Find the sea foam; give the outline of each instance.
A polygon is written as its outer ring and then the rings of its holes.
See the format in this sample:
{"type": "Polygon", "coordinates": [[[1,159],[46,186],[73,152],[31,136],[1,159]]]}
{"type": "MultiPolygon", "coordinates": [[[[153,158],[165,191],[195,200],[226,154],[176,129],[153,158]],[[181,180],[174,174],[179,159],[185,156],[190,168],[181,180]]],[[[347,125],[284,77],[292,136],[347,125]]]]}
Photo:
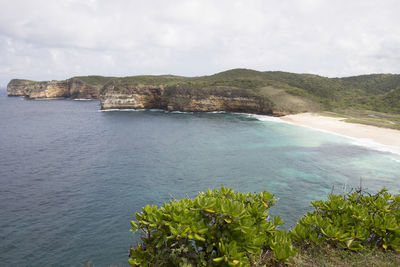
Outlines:
{"type": "Polygon", "coordinates": [[[145,111],[145,109],[106,109],[104,110],[97,110],[100,112],[130,112],[141,111],[145,111]]]}
{"type": "Polygon", "coordinates": [[[260,121],[269,122],[285,122],[282,120],[278,117],[263,115],[249,114],[247,114],[251,117],[256,119],[260,121]]]}
{"type": "MultiPolygon", "coordinates": [[[[395,146],[390,146],[378,143],[370,139],[364,138],[357,138],[345,135],[330,131],[309,126],[303,125],[299,125],[291,122],[285,121],[277,117],[262,115],[258,115],[250,114],[248,115],[260,121],[267,122],[271,122],[284,123],[296,126],[304,127],[312,130],[321,132],[338,136],[351,140],[350,144],[354,145],[368,148],[377,151],[395,154],[400,157],[400,148],[395,146]]],[[[400,158],[391,158],[396,161],[400,163],[400,158]]]]}

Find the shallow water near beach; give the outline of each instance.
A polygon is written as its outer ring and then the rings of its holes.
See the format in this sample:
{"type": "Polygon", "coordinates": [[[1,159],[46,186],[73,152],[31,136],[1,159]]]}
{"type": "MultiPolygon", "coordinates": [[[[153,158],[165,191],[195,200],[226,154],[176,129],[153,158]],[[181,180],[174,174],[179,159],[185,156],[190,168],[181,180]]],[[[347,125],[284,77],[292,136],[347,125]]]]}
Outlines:
{"type": "Polygon", "coordinates": [[[367,147],[354,145],[354,140],[276,121],[261,121],[252,116],[244,114],[205,113],[201,114],[167,113],[161,111],[99,112],[99,101],[76,101],[68,100],[32,101],[7,96],[1,91],[0,103],[0,261],[3,266],[81,266],[91,260],[95,266],[107,266],[113,264],[127,264],[129,245],[135,243],[135,237],[129,231],[134,214],[147,204],[160,204],[172,198],[192,197],[208,188],[219,188],[222,184],[244,192],[259,192],[267,189],[280,199],[272,211],[272,215],[280,215],[286,222],[286,228],[291,227],[309,208],[310,200],[325,199],[334,186],[336,192],[359,186],[362,178],[362,186],[372,192],[386,186],[393,193],[400,193],[400,155],[374,150],[367,147]]]}

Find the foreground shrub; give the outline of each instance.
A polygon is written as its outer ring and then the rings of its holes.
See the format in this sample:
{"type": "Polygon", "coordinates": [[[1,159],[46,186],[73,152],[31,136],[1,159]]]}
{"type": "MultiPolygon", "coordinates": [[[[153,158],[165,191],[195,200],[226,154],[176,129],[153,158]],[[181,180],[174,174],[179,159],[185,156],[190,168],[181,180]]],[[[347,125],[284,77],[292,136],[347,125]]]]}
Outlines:
{"type": "Polygon", "coordinates": [[[291,235],[294,240],[301,242],[311,242],[315,244],[326,242],[334,246],[342,248],[347,248],[351,250],[358,250],[366,248],[382,248],[385,250],[389,248],[400,252],[400,196],[389,194],[385,188],[376,194],[372,195],[360,191],[351,193],[345,196],[339,195],[330,195],[327,201],[315,201],[311,203],[315,210],[303,216],[292,230],[291,235]]]}
{"type": "Polygon", "coordinates": [[[221,190],[209,190],[205,193],[200,193],[193,199],[184,199],[177,201],[171,201],[158,208],[153,205],[144,207],[141,213],[136,213],[136,221],[131,221],[133,233],[140,229],[142,242],[138,244],[136,248],[132,248],[129,261],[130,265],[153,266],[246,266],[257,263],[264,258],[263,254],[272,252],[274,261],[280,262],[285,261],[291,256],[295,255],[295,251],[291,244],[289,233],[276,228],[284,223],[280,217],[275,217],[272,222],[268,218],[268,210],[275,202],[274,195],[266,191],[256,194],[235,192],[230,188],[221,187],[221,190]]]}

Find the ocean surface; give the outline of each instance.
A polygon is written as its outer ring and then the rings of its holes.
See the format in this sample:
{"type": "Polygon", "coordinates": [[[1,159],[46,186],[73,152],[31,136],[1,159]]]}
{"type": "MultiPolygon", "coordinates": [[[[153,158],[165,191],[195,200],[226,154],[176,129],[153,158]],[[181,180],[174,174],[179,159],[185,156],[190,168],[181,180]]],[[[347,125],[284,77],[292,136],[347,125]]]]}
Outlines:
{"type": "Polygon", "coordinates": [[[374,150],[366,146],[360,146],[353,140],[281,122],[244,114],[168,113],[161,111],[118,111],[100,112],[98,101],[53,100],[27,100],[17,97],[6,97],[4,89],[0,94],[0,266],[81,266],[91,261],[94,266],[127,265],[129,245],[135,245],[136,237],[128,230],[135,214],[146,204],[160,204],[172,198],[191,197],[208,188],[219,188],[222,184],[244,192],[256,192],[267,190],[275,194],[279,201],[272,210],[272,214],[281,216],[286,222],[286,228],[290,228],[309,208],[310,200],[325,199],[334,185],[336,193],[359,186],[361,178],[363,188],[372,192],[386,186],[394,193],[400,193],[400,155],[374,150]]]}

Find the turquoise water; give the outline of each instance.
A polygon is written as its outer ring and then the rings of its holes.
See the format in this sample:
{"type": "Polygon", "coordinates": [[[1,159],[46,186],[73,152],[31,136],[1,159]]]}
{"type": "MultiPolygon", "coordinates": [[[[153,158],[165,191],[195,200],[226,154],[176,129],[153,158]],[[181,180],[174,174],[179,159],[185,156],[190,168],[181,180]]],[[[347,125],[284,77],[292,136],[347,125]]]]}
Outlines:
{"type": "Polygon", "coordinates": [[[191,197],[200,191],[225,185],[241,191],[258,192],[266,189],[275,194],[279,200],[272,213],[283,217],[288,229],[307,210],[311,200],[326,198],[334,185],[339,193],[345,184],[346,188],[358,187],[361,178],[365,188],[372,192],[385,186],[395,193],[400,193],[400,156],[355,145],[353,140],[284,123],[260,121],[249,115],[227,114],[183,114],[158,111],[100,112],[98,101],[55,100],[51,101],[28,101],[21,98],[9,98],[2,94],[0,99],[0,262],[5,266],[80,266],[90,260],[97,266],[107,266],[113,264],[126,264],[129,245],[135,243],[135,238],[129,231],[129,222],[140,208],[147,204],[160,204],[172,198],[191,197]]]}

